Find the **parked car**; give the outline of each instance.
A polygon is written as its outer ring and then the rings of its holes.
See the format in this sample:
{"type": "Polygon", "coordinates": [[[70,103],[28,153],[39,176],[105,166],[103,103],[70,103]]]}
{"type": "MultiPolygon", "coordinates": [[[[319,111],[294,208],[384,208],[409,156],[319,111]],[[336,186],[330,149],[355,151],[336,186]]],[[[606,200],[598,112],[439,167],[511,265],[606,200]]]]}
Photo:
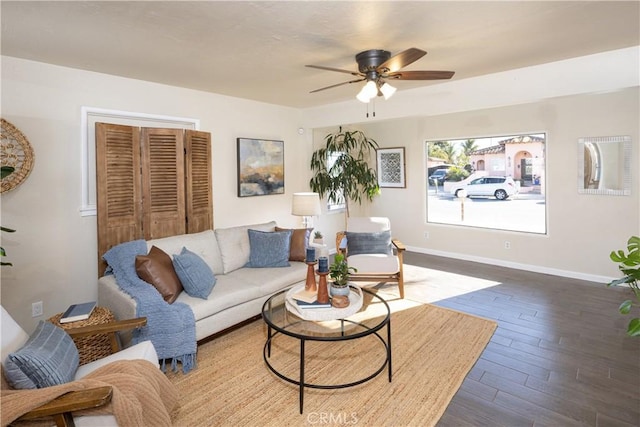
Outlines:
{"type": "Polygon", "coordinates": [[[512,177],[485,176],[483,177],[477,178],[465,183],[461,183],[451,188],[450,192],[458,198],[459,191],[466,189],[467,197],[478,196],[492,196],[499,200],[504,200],[513,195],[518,193],[518,189],[512,177]]]}
{"type": "Polygon", "coordinates": [[[435,184],[437,181],[437,184],[442,185],[443,185],[447,175],[448,169],[436,169],[429,177],[429,182],[435,184]]]}

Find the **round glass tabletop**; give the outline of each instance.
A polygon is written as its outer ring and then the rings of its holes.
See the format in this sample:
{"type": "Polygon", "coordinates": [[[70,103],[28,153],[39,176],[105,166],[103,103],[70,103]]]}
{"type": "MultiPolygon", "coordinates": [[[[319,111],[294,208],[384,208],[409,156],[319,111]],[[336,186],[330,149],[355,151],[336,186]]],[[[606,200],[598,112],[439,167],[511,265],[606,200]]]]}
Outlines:
{"type": "Polygon", "coordinates": [[[292,303],[287,300],[287,291],[282,291],[270,297],[264,304],[262,310],[262,316],[267,325],[280,333],[301,339],[321,341],[336,341],[353,339],[372,334],[389,323],[390,309],[386,301],[375,293],[355,287],[351,289],[361,293],[362,305],[354,314],[352,310],[342,309],[347,316],[340,316],[340,309],[330,308],[316,308],[294,309],[286,306],[292,303]],[[333,310],[336,320],[308,320],[300,310],[333,310]]]}

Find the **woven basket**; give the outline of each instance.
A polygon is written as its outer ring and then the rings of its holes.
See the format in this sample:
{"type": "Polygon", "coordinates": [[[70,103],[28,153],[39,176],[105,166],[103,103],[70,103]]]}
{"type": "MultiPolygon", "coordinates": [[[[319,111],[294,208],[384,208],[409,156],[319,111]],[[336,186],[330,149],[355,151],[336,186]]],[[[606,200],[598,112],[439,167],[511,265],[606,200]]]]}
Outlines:
{"type": "MultiPolygon", "coordinates": [[[[110,339],[109,334],[99,334],[91,336],[78,338],[73,338],[79,353],[79,364],[82,365],[107,356],[112,354],[110,339]]],[[[48,320],[55,325],[63,329],[67,329],[108,323],[115,320],[115,317],[109,309],[102,307],[95,307],[90,317],[85,320],[61,324],[59,321],[64,313],[59,313],[48,320]]]]}

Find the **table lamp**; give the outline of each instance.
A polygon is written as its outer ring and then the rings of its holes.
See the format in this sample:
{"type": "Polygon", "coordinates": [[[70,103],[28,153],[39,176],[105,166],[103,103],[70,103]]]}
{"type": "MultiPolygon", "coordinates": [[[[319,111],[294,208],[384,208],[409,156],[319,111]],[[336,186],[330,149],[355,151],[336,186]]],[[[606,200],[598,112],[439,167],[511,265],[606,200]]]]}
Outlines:
{"type": "Polygon", "coordinates": [[[293,194],[292,207],[292,215],[303,217],[303,224],[304,228],[310,228],[312,224],[312,217],[321,214],[321,210],[319,194],[312,192],[300,192],[293,194]]]}

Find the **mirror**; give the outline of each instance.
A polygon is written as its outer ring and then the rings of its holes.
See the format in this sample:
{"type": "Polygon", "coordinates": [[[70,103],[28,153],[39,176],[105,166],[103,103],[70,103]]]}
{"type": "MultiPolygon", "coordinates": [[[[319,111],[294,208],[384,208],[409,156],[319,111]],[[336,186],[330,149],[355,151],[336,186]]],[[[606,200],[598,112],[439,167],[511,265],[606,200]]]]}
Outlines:
{"type": "Polygon", "coordinates": [[[579,194],[631,195],[631,136],[614,136],[612,137],[596,137],[580,138],[578,142],[578,190],[579,194]]]}

